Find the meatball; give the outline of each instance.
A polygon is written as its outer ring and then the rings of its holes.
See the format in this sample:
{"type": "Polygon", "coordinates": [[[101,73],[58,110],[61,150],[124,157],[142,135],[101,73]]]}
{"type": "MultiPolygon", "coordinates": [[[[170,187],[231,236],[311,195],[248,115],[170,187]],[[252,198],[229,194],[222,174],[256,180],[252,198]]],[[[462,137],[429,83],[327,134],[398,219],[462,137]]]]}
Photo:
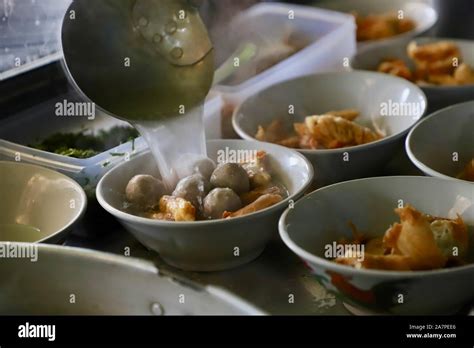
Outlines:
{"type": "Polygon", "coordinates": [[[232,190],[228,188],[216,188],[207,195],[204,200],[204,215],[209,218],[216,219],[221,219],[225,211],[233,212],[239,210],[242,206],[241,200],[237,194],[232,190]]]}
{"type": "Polygon", "coordinates": [[[202,158],[201,156],[191,155],[183,155],[178,162],[182,164],[177,168],[177,173],[180,178],[184,178],[190,176],[194,174],[201,174],[206,180],[210,180],[211,175],[216,168],[216,165],[214,161],[208,158],[202,158]]]}
{"type": "Polygon", "coordinates": [[[211,177],[211,183],[214,187],[221,188],[229,188],[238,194],[241,194],[249,191],[250,187],[250,183],[248,174],[242,166],[238,164],[232,163],[227,163],[219,166],[217,168],[213,173],[211,177]]]}
{"type": "Polygon", "coordinates": [[[190,202],[197,210],[202,211],[203,205],[203,201],[206,196],[209,192],[211,188],[209,181],[205,179],[202,175],[198,174],[194,174],[181,180],[172,194],[172,196],[182,198],[190,202]]]}
{"type": "Polygon", "coordinates": [[[160,198],[164,195],[166,190],[164,185],[161,181],[154,177],[150,175],[137,175],[131,179],[127,185],[126,190],[126,197],[127,201],[137,206],[144,208],[151,208],[159,204],[160,198]]]}
{"type": "Polygon", "coordinates": [[[206,180],[210,180],[212,174],[216,168],[216,165],[214,161],[208,158],[197,161],[194,165],[193,168],[194,172],[201,174],[206,180]]]}

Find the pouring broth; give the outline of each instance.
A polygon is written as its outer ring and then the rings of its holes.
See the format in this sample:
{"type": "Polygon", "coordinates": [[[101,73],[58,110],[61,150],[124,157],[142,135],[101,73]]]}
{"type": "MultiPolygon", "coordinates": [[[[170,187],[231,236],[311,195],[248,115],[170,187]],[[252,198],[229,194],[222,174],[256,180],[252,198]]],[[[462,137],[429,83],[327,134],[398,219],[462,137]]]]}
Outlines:
{"type": "Polygon", "coordinates": [[[211,87],[214,76],[214,51],[205,26],[196,7],[186,0],[118,0],[112,1],[78,0],[73,2],[67,12],[76,14],[73,18],[68,15],[64,19],[62,31],[63,50],[67,68],[78,88],[99,107],[108,113],[132,124],[144,137],[156,161],[167,192],[171,191],[182,176],[183,169],[197,159],[206,158],[205,135],[202,119],[202,105],[211,87]]]}
{"type": "Polygon", "coordinates": [[[193,163],[207,157],[205,138],[205,131],[202,116],[202,107],[198,107],[193,109],[190,113],[163,121],[158,121],[136,122],[134,126],[144,138],[147,143],[159,169],[161,177],[169,194],[180,180],[186,175],[186,168],[193,163]]]}

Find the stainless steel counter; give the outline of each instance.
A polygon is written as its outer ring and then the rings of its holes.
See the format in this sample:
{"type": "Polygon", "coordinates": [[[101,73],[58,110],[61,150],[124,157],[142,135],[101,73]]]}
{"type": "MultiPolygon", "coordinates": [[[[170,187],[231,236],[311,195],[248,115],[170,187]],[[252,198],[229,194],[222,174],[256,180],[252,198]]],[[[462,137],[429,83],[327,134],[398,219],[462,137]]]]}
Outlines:
{"type": "MultiPolygon", "coordinates": [[[[220,287],[248,301],[269,314],[280,315],[350,315],[341,301],[332,294],[327,292],[311,275],[308,269],[300,259],[287,248],[279,238],[277,230],[274,237],[261,256],[251,263],[235,269],[227,271],[208,273],[186,272],[174,268],[164,263],[156,253],[149,251],[138,242],[129,234],[109,215],[96,203],[91,202],[85,221],[74,232],[66,242],[66,245],[87,248],[149,260],[154,262],[161,272],[180,277],[196,282],[202,285],[212,285],[220,287]]],[[[416,175],[420,173],[411,164],[401,148],[400,154],[384,170],[382,174],[387,175],[399,174],[410,175],[416,175]]]]}

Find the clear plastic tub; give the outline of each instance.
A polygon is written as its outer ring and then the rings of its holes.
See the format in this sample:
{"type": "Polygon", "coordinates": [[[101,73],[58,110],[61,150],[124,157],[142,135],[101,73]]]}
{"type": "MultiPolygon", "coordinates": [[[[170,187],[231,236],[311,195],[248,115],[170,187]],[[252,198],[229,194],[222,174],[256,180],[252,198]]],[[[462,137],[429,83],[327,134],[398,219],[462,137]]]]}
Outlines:
{"type": "Polygon", "coordinates": [[[47,63],[58,59],[58,53],[60,50],[60,34],[62,21],[68,7],[72,0],[40,0],[36,1],[14,0],[5,0],[0,3],[0,80],[9,78],[47,63]],[[19,61],[21,66],[16,66],[19,61]]]}
{"type": "Polygon", "coordinates": [[[73,158],[35,149],[27,145],[36,143],[55,133],[74,133],[86,130],[95,134],[100,130],[107,130],[115,126],[124,126],[129,125],[97,111],[93,120],[86,117],[60,117],[55,115],[56,103],[64,101],[77,101],[68,94],[45,102],[21,113],[2,121],[0,125],[0,160],[19,161],[46,167],[56,170],[76,180],[85,188],[93,189],[99,180],[110,168],[124,160],[128,154],[132,154],[145,148],[144,142],[139,140],[128,142],[92,157],[85,159],[73,158]]]}
{"type": "MultiPolygon", "coordinates": [[[[55,113],[55,104],[64,101],[77,101],[68,94],[45,102],[32,109],[23,112],[0,122],[0,160],[17,161],[43,166],[56,170],[76,180],[87,190],[93,192],[98,182],[107,171],[123,161],[145,150],[148,146],[141,137],[105,151],[93,157],[85,159],[74,158],[43,151],[26,146],[42,140],[51,135],[60,132],[75,133],[86,129],[95,134],[100,130],[108,130],[116,126],[131,126],[127,123],[118,120],[96,110],[95,118],[90,120],[86,117],[58,117],[55,113]]],[[[211,139],[219,138],[221,133],[221,125],[217,118],[222,107],[222,101],[219,95],[211,94],[204,106],[204,120],[206,127],[207,137],[211,139]]]]}
{"type": "MultiPolygon", "coordinates": [[[[245,81],[236,85],[232,83],[222,83],[216,86],[214,90],[223,94],[224,98],[239,101],[270,85],[299,76],[324,71],[344,70],[344,58],[351,58],[356,52],[355,24],[353,16],[341,13],[311,7],[276,3],[270,4],[261,3],[252,7],[235,18],[222,34],[228,46],[217,50],[218,62],[226,58],[224,53],[227,49],[227,57],[238,50],[239,45],[247,43],[254,43],[260,50],[262,45],[276,45],[292,35],[298,43],[303,41],[307,44],[304,48],[262,72],[254,76],[249,75],[245,81]]],[[[247,73],[251,70],[245,67],[255,63],[249,62],[242,67],[247,73]]],[[[217,38],[216,47],[222,43],[217,38]]],[[[258,55],[253,59],[258,61],[258,55]]]]}
{"type": "MultiPolygon", "coordinates": [[[[92,157],[85,159],[77,159],[35,149],[27,146],[45,138],[52,134],[60,132],[77,132],[86,129],[95,133],[100,130],[107,130],[116,126],[127,126],[128,124],[97,111],[94,120],[90,120],[85,117],[59,117],[54,114],[55,104],[64,100],[71,100],[70,96],[67,95],[45,102],[31,110],[26,111],[0,123],[0,160],[20,161],[43,166],[59,171],[75,179],[85,188],[93,190],[98,182],[105,173],[116,165],[142,151],[146,149],[147,145],[141,137],[123,144],[92,157]]],[[[204,110],[204,121],[206,126],[207,138],[212,139],[220,138],[221,132],[221,125],[218,119],[223,104],[220,95],[212,94],[205,103],[204,110]]]]}
{"type": "Polygon", "coordinates": [[[356,28],[354,19],[352,15],[312,7],[277,3],[263,3],[254,6],[243,12],[233,20],[226,30],[220,35],[225,38],[222,43],[217,37],[216,48],[217,63],[221,63],[234,53],[238,53],[243,44],[253,43],[257,46],[262,43],[274,43],[283,40],[289,33],[297,38],[308,40],[308,45],[304,48],[257,75],[249,75],[245,81],[239,84],[232,84],[220,83],[213,88],[213,92],[221,95],[220,110],[212,110],[218,114],[207,115],[220,125],[220,138],[239,138],[233,129],[232,122],[233,109],[249,97],[270,86],[282,81],[305,75],[321,72],[347,70],[347,65],[356,52],[356,28]]]}

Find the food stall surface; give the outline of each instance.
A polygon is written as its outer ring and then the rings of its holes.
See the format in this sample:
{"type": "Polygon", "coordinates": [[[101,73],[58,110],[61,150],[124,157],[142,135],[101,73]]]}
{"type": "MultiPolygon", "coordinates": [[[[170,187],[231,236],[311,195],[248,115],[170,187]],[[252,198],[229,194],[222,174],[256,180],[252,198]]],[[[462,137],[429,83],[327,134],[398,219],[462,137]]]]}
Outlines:
{"type": "MultiPolygon", "coordinates": [[[[267,313],[274,315],[351,315],[341,300],[320,285],[307,266],[282,243],[275,229],[275,236],[259,258],[248,264],[231,270],[207,273],[182,271],[166,264],[156,253],[148,250],[126,231],[115,219],[100,208],[94,201],[89,207],[89,214],[68,238],[64,244],[68,246],[86,248],[153,261],[161,272],[171,276],[176,276],[193,281],[204,286],[209,285],[218,286],[247,301],[267,313]]],[[[385,174],[390,175],[396,172],[408,175],[416,175],[420,173],[408,160],[402,152],[385,169],[385,174]]]]}

